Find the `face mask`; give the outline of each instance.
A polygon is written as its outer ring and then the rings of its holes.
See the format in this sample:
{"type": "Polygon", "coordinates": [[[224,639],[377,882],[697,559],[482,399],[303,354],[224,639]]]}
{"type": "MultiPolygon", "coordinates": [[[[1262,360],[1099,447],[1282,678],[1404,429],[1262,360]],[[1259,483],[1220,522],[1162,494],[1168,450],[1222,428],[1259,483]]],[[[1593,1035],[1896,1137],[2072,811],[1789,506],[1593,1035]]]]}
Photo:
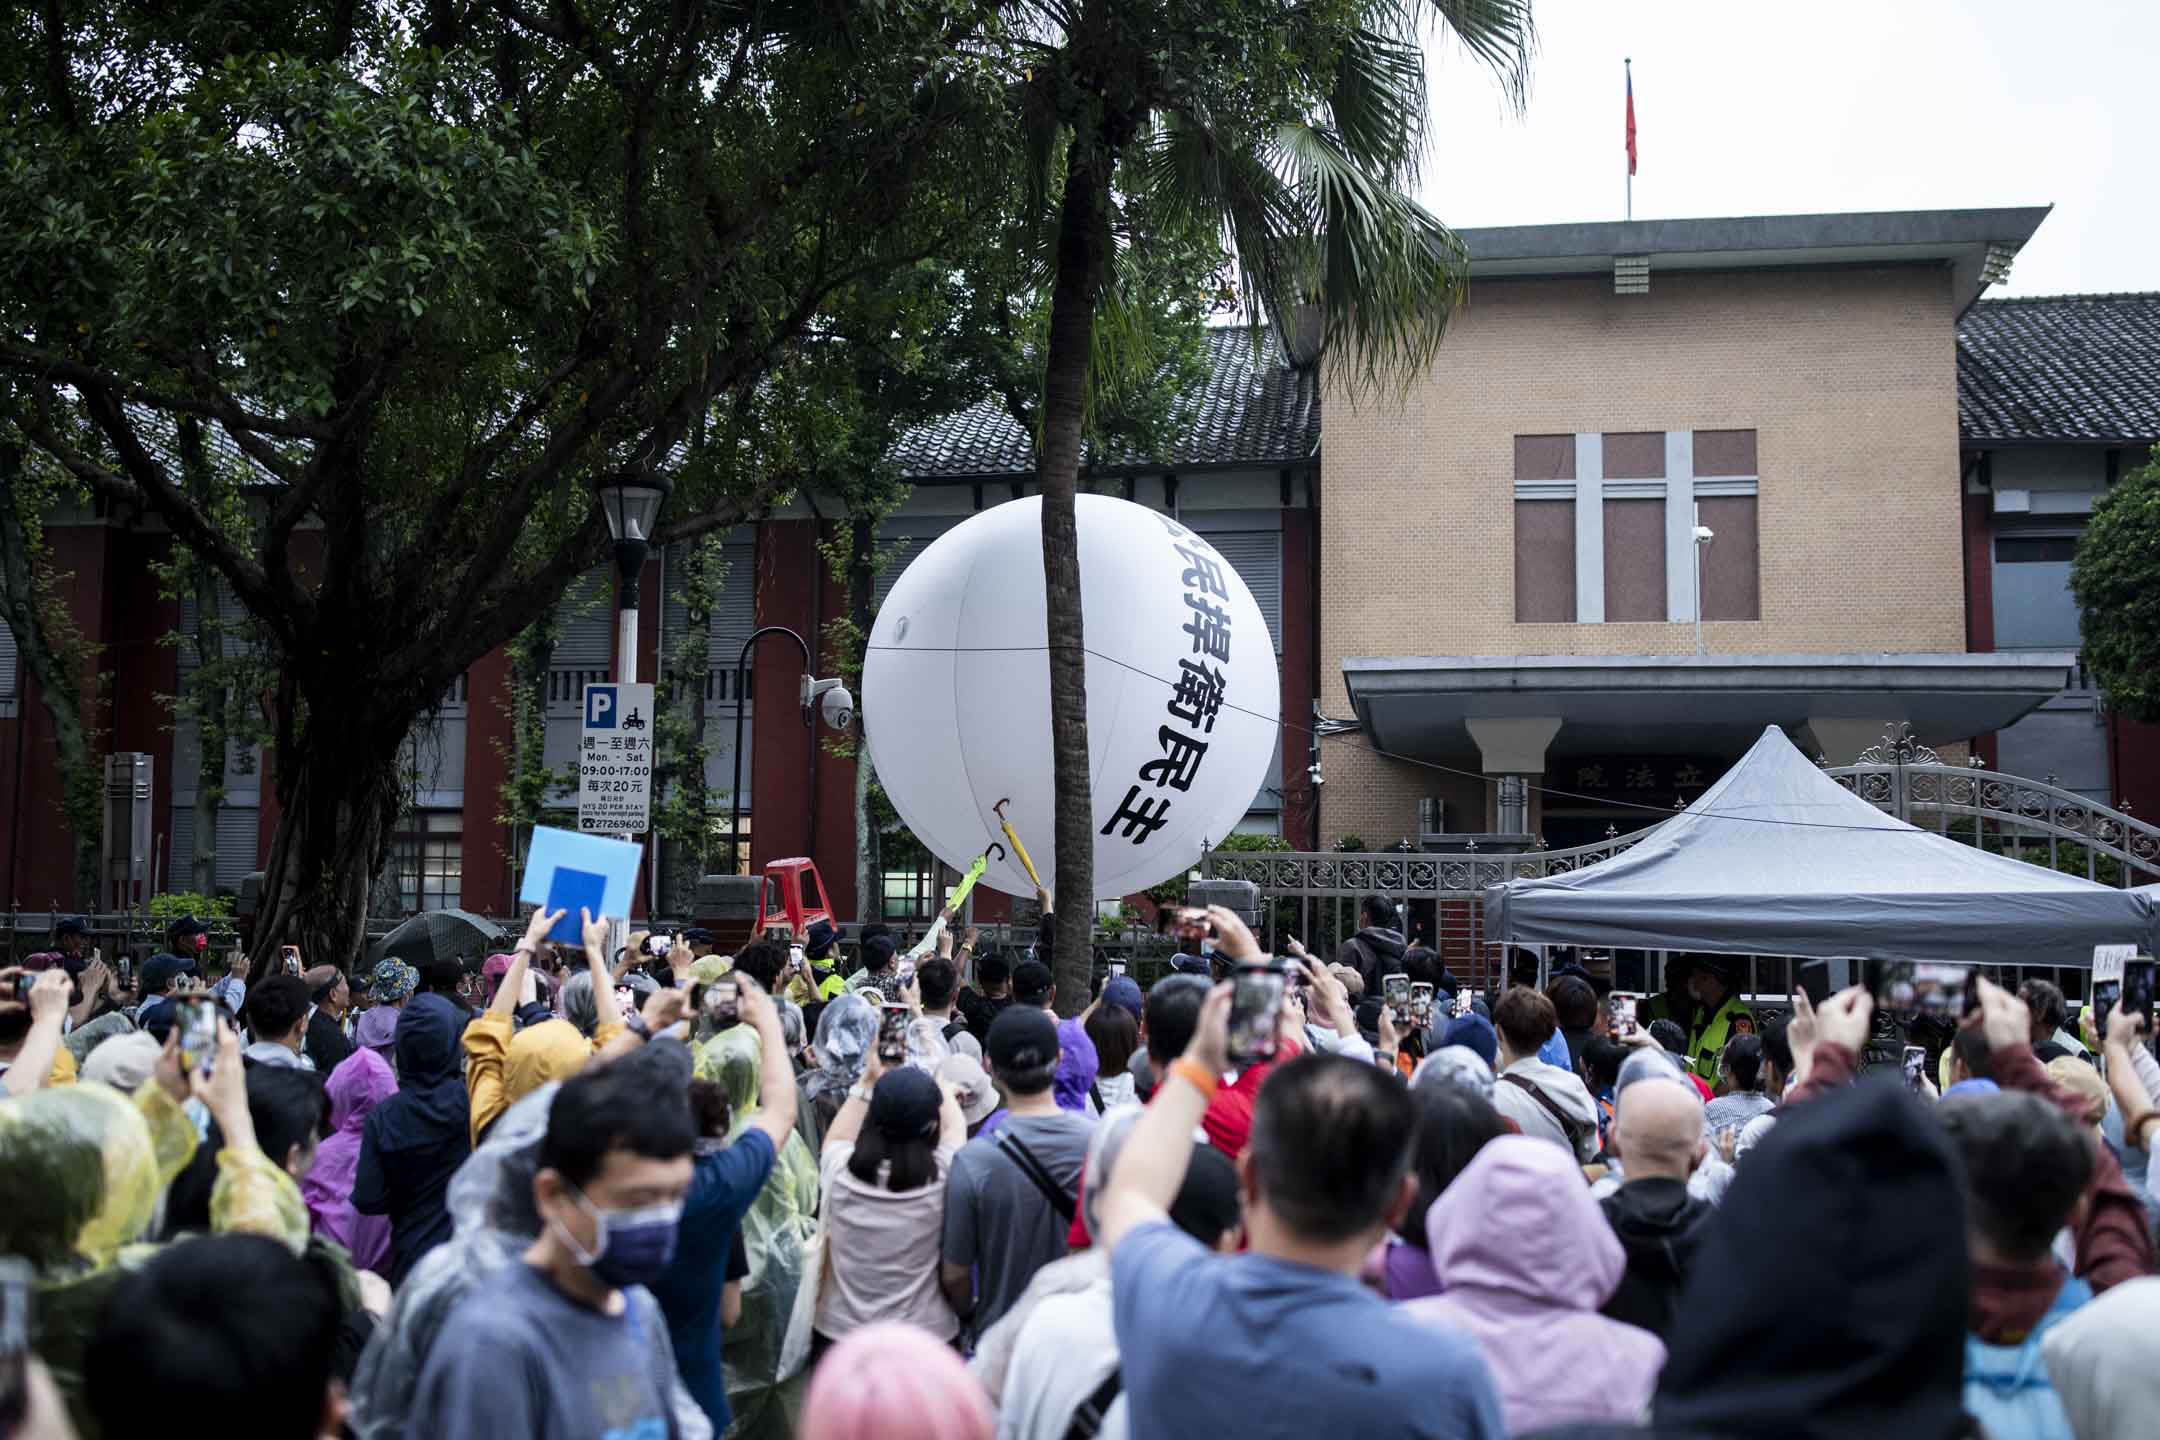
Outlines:
{"type": "Polygon", "coordinates": [[[609,1285],[617,1287],[649,1283],[666,1271],[674,1256],[682,1207],[680,1202],[663,1203],[626,1211],[604,1211],[596,1208],[572,1187],[578,1203],[595,1222],[596,1234],[594,1249],[588,1252],[563,1225],[556,1227],[580,1265],[609,1285]]]}

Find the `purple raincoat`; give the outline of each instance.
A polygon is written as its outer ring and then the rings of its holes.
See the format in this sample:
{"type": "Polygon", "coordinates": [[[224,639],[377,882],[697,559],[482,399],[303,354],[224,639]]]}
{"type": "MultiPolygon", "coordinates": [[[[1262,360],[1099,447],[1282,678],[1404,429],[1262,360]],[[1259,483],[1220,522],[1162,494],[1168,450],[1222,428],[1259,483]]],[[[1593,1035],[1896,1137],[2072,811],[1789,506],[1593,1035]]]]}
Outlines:
{"type": "Polygon", "coordinates": [[[352,1208],[351,1201],[366,1116],[382,1101],[397,1092],[398,1084],[391,1066],[376,1052],[363,1046],[332,1070],[326,1085],[333,1134],[320,1143],[314,1163],[301,1186],[314,1230],[348,1248],[356,1268],[387,1274],[391,1237],[389,1217],[360,1215],[352,1208]]]}
{"type": "Polygon", "coordinates": [[[1649,1332],[1598,1314],[1625,1272],[1625,1255],[1570,1155],[1547,1140],[1505,1135],[1486,1144],[1427,1211],[1428,1252],[1443,1293],[1403,1305],[1403,1312],[1427,1323],[1466,1333],[1477,1343],[1492,1371],[1510,1435],[1584,1422],[1632,1423],[1644,1416],[1666,1357],[1665,1345],[1649,1332]]]}

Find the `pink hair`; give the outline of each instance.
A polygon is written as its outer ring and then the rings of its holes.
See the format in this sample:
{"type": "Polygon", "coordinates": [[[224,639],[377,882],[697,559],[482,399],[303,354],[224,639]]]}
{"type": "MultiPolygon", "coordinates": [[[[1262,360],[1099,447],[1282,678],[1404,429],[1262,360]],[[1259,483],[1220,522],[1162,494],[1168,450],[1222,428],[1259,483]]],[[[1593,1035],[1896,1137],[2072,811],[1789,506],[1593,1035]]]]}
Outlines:
{"type": "Polygon", "coordinates": [[[995,1425],[986,1394],[951,1348],[916,1327],[886,1321],[851,1332],[823,1356],[813,1377],[802,1414],[797,1440],[991,1440],[995,1425]]]}

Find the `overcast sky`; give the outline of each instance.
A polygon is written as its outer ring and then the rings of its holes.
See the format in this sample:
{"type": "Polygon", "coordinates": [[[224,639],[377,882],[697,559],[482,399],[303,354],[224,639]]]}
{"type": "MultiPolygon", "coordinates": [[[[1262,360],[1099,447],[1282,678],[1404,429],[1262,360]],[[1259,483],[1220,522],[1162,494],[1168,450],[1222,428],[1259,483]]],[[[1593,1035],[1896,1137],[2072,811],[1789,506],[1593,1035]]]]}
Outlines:
{"type": "Polygon", "coordinates": [[[1634,215],[1647,218],[2054,204],[1997,295],[2160,289],[2160,0],[1823,0],[1803,5],[1733,0],[1534,0],[1541,40],[1526,115],[1511,115],[1485,72],[1452,42],[1427,44],[1434,134],[1421,194],[1441,220],[1458,227],[1622,218],[1625,182],[1623,57],[1633,56],[1640,162],[1634,185],[1634,215]]]}

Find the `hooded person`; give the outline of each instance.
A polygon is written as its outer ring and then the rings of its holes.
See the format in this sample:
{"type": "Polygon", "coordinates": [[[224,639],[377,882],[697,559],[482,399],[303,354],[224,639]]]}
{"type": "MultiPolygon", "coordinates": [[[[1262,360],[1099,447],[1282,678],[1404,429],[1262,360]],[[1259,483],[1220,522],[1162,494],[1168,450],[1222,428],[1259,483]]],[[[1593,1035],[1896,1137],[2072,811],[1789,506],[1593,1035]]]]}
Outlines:
{"type": "Polygon", "coordinates": [[[1404,958],[1408,947],[1395,906],[1382,895],[1367,895],[1360,903],[1359,920],[1361,929],[1337,951],[1337,960],[1358,969],[1368,993],[1379,993],[1384,975],[1402,971],[1404,958]]]}
{"type": "Polygon", "coordinates": [[[382,1273],[388,1269],[391,1238],[390,1224],[386,1217],[361,1215],[352,1207],[351,1198],[366,1119],[378,1105],[398,1091],[397,1080],[387,1060],[365,1047],[357,1049],[332,1071],[325,1085],[332,1133],[318,1146],[315,1161],[301,1185],[315,1231],[346,1247],[356,1268],[382,1273]]]}
{"type": "Polygon", "coordinates": [[[1567,1155],[1550,1143],[1516,1135],[1487,1140],[1426,1212],[1429,1254],[1446,1287],[1442,1293],[1406,1303],[1405,1312],[1425,1323],[1466,1332],[1477,1342],[1491,1370],[1510,1434],[1564,1423],[1630,1420],[1642,1413],[1665,1357],[1665,1346],[1651,1333],[1598,1314],[1625,1271],[1625,1256],[1567,1155]]]}
{"type": "MultiPolygon", "coordinates": [[[[520,1100],[503,1114],[449,1183],[445,1204],[453,1222],[454,1237],[426,1253],[397,1288],[391,1311],[375,1331],[361,1357],[350,1388],[349,1428],[358,1440],[406,1440],[418,1378],[437,1336],[455,1307],[479,1281],[520,1259],[543,1228],[532,1194],[541,1145],[559,1083],[546,1084],[520,1100]]],[[[712,1440],[712,1426],[678,1379],[671,1394],[671,1413],[679,1440],[712,1440]]]]}
{"type": "Polygon", "coordinates": [[[461,1037],[470,1013],[443,995],[425,993],[410,1000],[401,1010],[395,1037],[399,1090],[367,1115],[351,1198],[356,1213],[388,1216],[392,1234],[388,1279],[397,1286],[423,1254],[452,1236],[444,1196],[453,1175],[471,1152],[469,1100],[462,1073],[461,1037]]]}
{"type": "MultiPolygon", "coordinates": [[[[1970,1285],[1964,1192],[1951,1142],[1918,1100],[1896,1083],[1842,1087],[1789,1109],[1739,1172],[1726,1202],[1706,1227],[1654,1399],[1648,1433],[1673,1440],[1848,1440],[1854,1436],[1895,1436],[1902,1440],[1954,1440],[1974,1433],[1961,1401],[1970,1285]]],[[[1553,1432],[1572,1440],[1645,1432],[1633,1429],[1577,1426],[1553,1432]]]]}
{"type": "MultiPolygon", "coordinates": [[[[159,1246],[145,1242],[171,1182],[194,1161],[200,1141],[187,1114],[160,1083],[145,1083],[131,1097],[100,1083],[43,1088],[0,1105],[0,1253],[21,1257],[36,1269],[34,1351],[49,1369],[82,1440],[97,1440],[100,1432],[83,1398],[83,1360],[107,1299],[125,1273],[157,1253],[159,1246]]],[[[209,1209],[214,1230],[265,1233],[298,1254],[308,1241],[305,1214],[292,1181],[251,1142],[221,1150],[209,1209]]],[[[240,1070],[237,1043],[221,1051],[234,1071],[240,1070]]],[[[246,1115],[245,1090],[237,1089],[238,1112],[246,1115]]]]}
{"type": "Polygon", "coordinates": [[[1716,1211],[1710,1201],[1690,1193],[1689,1183],[1707,1154],[1704,1108],[1697,1093],[1678,1076],[1655,1077],[1620,1089],[1611,1139],[1615,1155],[1627,1165],[1627,1178],[1597,1202],[1626,1256],[1626,1271],[1602,1311],[1609,1317],[1642,1327],[1669,1343],[1682,1316],[1678,1305],[1707,1224],[1716,1211]]]}
{"type": "MultiPolygon", "coordinates": [[[[806,1378],[782,1372],[781,1350],[803,1275],[805,1252],[816,1230],[819,1195],[817,1161],[799,1131],[790,1131],[780,1146],[772,1171],[738,1229],[750,1269],[742,1284],[742,1315],[727,1327],[722,1354],[728,1403],[734,1419],[729,1434],[737,1440],[787,1440],[806,1378]]],[[[731,1139],[740,1136],[762,1104],[763,1041],[754,1027],[741,1024],[708,1040],[696,1053],[696,1077],[718,1082],[728,1094],[731,1139]]]]}
{"type": "Polygon", "coordinates": [[[859,996],[851,993],[833,996],[820,1014],[812,1047],[818,1064],[800,1077],[801,1104],[798,1114],[806,1118],[805,1140],[815,1153],[821,1151],[825,1133],[863,1071],[865,1057],[875,1041],[878,1024],[878,1010],[859,996]]]}

